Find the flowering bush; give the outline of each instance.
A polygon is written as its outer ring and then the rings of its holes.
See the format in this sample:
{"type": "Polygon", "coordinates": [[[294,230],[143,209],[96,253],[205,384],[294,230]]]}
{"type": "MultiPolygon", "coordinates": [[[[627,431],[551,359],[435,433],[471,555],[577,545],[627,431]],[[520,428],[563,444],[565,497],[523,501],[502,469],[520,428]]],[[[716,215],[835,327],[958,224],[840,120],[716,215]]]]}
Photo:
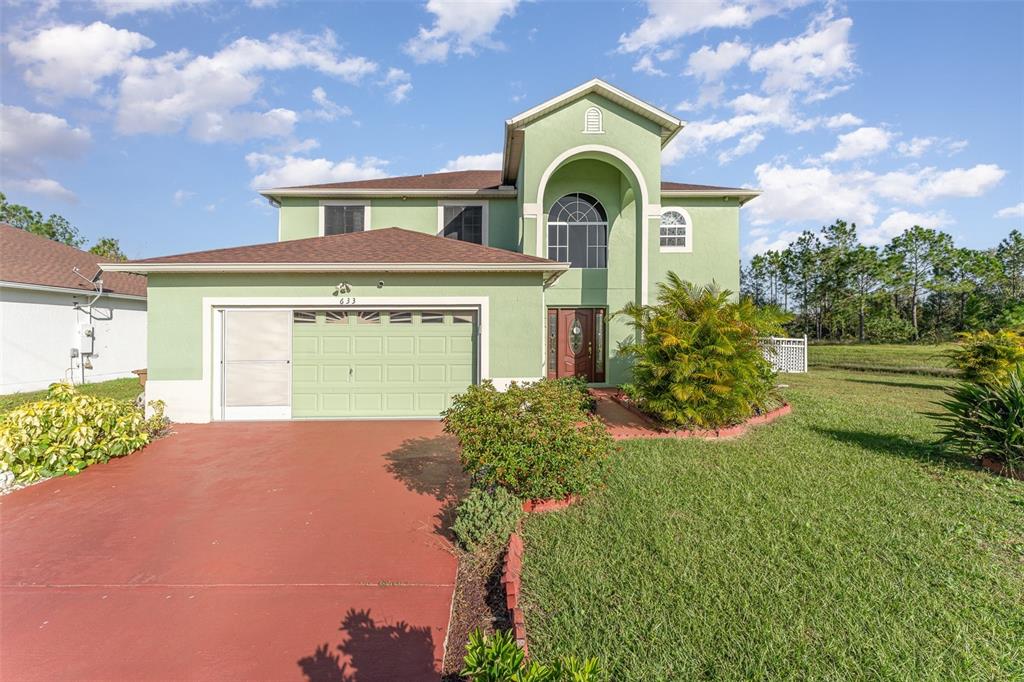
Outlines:
{"type": "Polygon", "coordinates": [[[51,384],[45,399],[23,405],[0,418],[0,470],[13,472],[18,482],[25,483],[52,476],[77,473],[89,465],[129,454],[147,444],[153,435],[164,427],[163,404],[159,401],[153,401],[154,415],[147,420],[143,410],[128,401],[83,395],[68,383],[51,384]]]}

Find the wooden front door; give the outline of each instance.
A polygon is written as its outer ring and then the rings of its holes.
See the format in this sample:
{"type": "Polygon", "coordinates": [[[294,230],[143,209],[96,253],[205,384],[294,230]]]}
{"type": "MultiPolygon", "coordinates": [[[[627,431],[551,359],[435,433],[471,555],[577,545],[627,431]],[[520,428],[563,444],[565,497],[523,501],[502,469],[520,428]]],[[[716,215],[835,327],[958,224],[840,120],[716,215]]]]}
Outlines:
{"type": "Polygon", "coordinates": [[[551,309],[548,313],[548,366],[548,374],[549,378],[578,377],[588,382],[599,382],[604,380],[604,368],[603,357],[597,356],[603,352],[603,329],[598,329],[598,325],[603,325],[604,310],[588,308],[571,308],[567,309],[551,309]]]}

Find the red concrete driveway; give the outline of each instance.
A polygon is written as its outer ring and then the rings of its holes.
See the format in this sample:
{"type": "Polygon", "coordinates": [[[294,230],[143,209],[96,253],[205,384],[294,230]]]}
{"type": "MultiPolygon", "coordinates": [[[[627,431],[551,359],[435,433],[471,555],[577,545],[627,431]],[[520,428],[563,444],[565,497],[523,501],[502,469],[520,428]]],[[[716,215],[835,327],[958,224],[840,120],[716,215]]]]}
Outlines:
{"type": "Polygon", "coordinates": [[[196,679],[332,680],[341,681],[436,679],[440,668],[457,565],[439,519],[463,484],[452,441],[442,435],[438,422],[416,421],[248,423],[176,426],[175,433],[126,458],[90,468],[80,475],[51,480],[0,498],[0,676],[3,680],[196,679]]]}

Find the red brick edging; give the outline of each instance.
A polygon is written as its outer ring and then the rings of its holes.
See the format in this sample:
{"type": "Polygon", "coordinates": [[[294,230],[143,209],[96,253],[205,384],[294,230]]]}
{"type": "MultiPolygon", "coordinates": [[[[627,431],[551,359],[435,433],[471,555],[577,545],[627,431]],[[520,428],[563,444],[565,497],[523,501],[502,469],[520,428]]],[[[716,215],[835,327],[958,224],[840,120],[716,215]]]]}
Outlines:
{"type": "MultiPolygon", "coordinates": [[[[517,530],[510,535],[504,559],[501,583],[505,590],[507,606],[514,636],[525,655],[529,654],[524,615],[519,602],[521,591],[521,575],[524,546],[521,536],[517,530]]],[[[522,504],[523,513],[538,513],[565,509],[580,499],[574,495],[568,495],[563,498],[540,500],[525,500],[522,504]]]]}
{"type": "Polygon", "coordinates": [[[981,459],[981,466],[994,473],[1005,477],[1024,481],[1024,470],[1012,470],[1002,462],[990,457],[986,456],[981,459]]]}
{"type": "Polygon", "coordinates": [[[763,414],[754,416],[739,424],[718,429],[672,430],[656,425],[651,418],[640,410],[620,392],[616,391],[604,394],[640,419],[646,427],[609,427],[609,433],[617,440],[637,438],[699,438],[710,439],[735,437],[744,434],[750,427],[772,422],[792,411],[791,405],[787,403],[776,409],[763,414]]]}

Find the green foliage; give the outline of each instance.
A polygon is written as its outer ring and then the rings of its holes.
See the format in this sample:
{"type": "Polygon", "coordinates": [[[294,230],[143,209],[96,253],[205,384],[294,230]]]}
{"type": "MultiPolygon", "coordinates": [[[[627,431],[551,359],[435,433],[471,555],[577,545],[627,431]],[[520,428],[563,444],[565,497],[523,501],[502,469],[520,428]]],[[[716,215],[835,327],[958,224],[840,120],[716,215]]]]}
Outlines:
{"type": "Polygon", "coordinates": [[[154,416],[149,419],[132,402],[80,394],[71,384],[57,383],[51,386],[45,399],[22,405],[0,418],[0,470],[11,470],[19,482],[28,482],[52,476],[77,473],[89,465],[129,454],[149,442],[151,437],[165,426],[162,402],[153,401],[154,416]]]}
{"type": "Polygon", "coordinates": [[[902,343],[911,340],[914,335],[914,329],[912,324],[906,320],[895,315],[875,315],[865,322],[865,340],[875,343],[902,343]]]}
{"type": "Polygon", "coordinates": [[[1024,471],[1024,364],[1018,364],[999,381],[962,382],[950,391],[947,399],[940,404],[949,411],[937,417],[943,421],[942,431],[945,443],[952,449],[973,457],[989,457],[1002,462],[1012,471],[1024,471]]]}
{"type": "Polygon", "coordinates": [[[127,260],[127,256],[123,252],[117,239],[109,237],[102,237],[93,246],[89,248],[89,253],[97,256],[106,261],[122,262],[127,260]]]}
{"type": "Polygon", "coordinates": [[[458,437],[462,464],[477,485],[486,488],[501,487],[522,499],[554,498],[587,491],[599,480],[603,464],[611,450],[611,441],[602,422],[583,408],[579,392],[566,382],[542,380],[535,383],[523,385],[514,383],[504,392],[497,391],[490,381],[469,387],[465,393],[455,397],[453,404],[443,415],[445,431],[458,437]]]}
{"type": "Polygon", "coordinates": [[[13,226],[61,243],[78,248],[84,243],[76,228],[65,218],[57,214],[52,214],[45,220],[41,213],[22,205],[9,203],[5,195],[0,192],[0,222],[5,222],[13,226]]]}
{"type": "Polygon", "coordinates": [[[503,488],[497,488],[492,492],[475,487],[458,506],[452,530],[463,547],[469,551],[475,551],[478,547],[491,545],[505,541],[514,529],[522,513],[522,502],[503,488]]]}
{"type": "Polygon", "coordinates": [[[478,629],[470,634],[461,674],[473,682],[596,682],[603,674],[596,658],[582,659],[566,657],[551,665],[542,664],[535,661],[527,662],[511,631],[497,631],[491,636],[483,635],[478,629]]]}
{"type": "Polygon", "coordinates": [[[998,383],[1004,381],[1013,370],[1024,362],[1024,335],[1013,330],[1002,330],[992,333],[983,330],[975,333],[965,333],[960,336],[960,345],[948,353],[951,366],[960,370],[967,381],[979,383],[998,383]]]}
{"type": "Polygon", "coordinates": [[[644,306],[631,303],[617,314],[625,315],[637,333],[635,341],[620,346],[619,353],[633,360],[633,382],[623,389],[644,409],[668,424],[685,427],[714,428],[739,422],[774,404],[774,372],[759,346],[759,337],[776,333],[782,320],[780,313],[769,308],[758,309],[748,298],[736,303],[730,300],[731,292],[713,286],[699,287],[683,281],[671,271],[665,283],[659,284],[658,304],[644,306]]]}

